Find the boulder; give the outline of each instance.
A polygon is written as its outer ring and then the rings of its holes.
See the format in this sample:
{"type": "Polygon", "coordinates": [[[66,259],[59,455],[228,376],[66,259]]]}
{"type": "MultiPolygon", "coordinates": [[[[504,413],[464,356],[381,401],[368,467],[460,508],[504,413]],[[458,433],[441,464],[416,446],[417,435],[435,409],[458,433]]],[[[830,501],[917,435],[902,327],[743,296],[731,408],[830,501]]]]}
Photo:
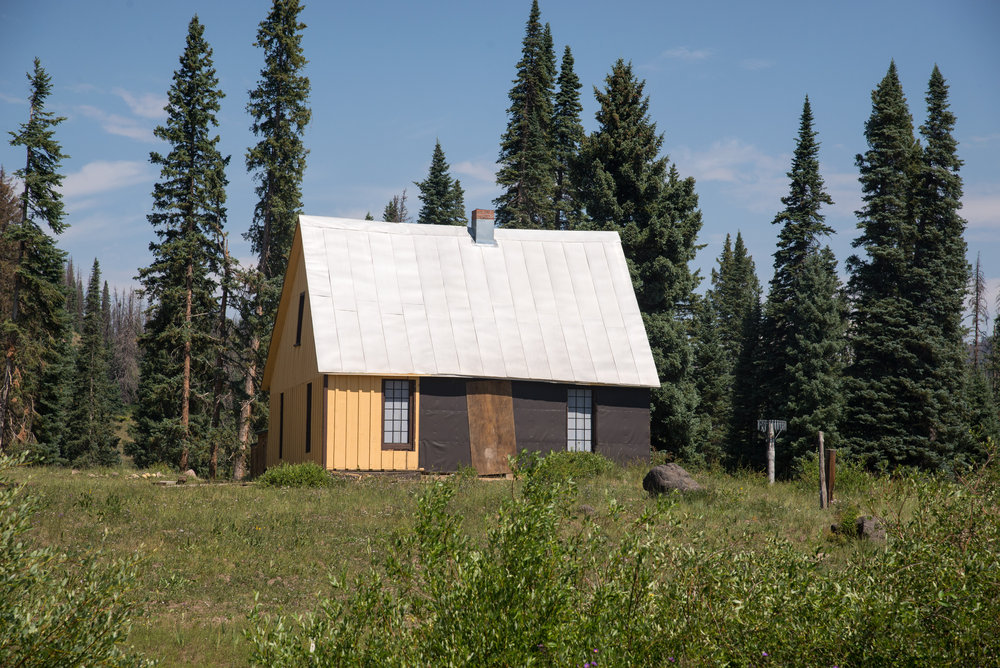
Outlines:
{"type": "Polygon", "coordinates": [[[183,474],[187,479],[194,480],[198,480],[198,477],[193,469],[188,469],[188,470],[183,473],[183,474]]]}
{"type": "Polygon", "coordinates": [[[654,467],[647,473],[643,481],[643,488],[651,495],[663,494],[672,490],[677,490],[683,492],[703,490],[702,486],[695,481],[686,470],[674,463],[669,463],[654,467]]]}
{"type": "Polygon", "coordinates": [[[857,535],[859,539],[877,542],[884,542],[886,539],[886,531],[884,523],[882,519],[876,516],[859,516],[856,521],[857,535]]]}

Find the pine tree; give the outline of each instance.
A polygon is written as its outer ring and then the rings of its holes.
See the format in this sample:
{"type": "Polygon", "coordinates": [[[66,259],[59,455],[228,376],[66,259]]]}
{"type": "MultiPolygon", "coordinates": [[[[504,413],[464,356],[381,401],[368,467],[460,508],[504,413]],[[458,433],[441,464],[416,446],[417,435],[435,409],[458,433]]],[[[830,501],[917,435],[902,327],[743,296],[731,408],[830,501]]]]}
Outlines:
{"type": "Polygon", "coordinates": [[[988,309],[986,297],[986,280],[981,265],[981,257],[977,252],[977,257],[971,280],[970,296],[968,305],[972,316],[973,325],[972,330],[972,360],[974,368],[980,368],[980,353],[982,340],[985,335],[985,329],[988,322],[988,309]]]}
{"type": "Polygon", "coordinates": [[[307,26],[298,19],[303,7],[298,0],[274,0],[270,12],[260,24],[254,45],[263,49],[265,61],[257,87],[251,91],[247,110],[252,118],[251,130],[260,141],[246,152],[246,165],[256,184],[257,201],[250,230],[244,235],[258,259],[255,275],[244,277],[249,293],[240,308],[242,341],[248,354],[238,428],[239,448],[235,456],[234,477],[241,480],[246,470],[246,458],[253,429],[267,420],[266,397],[260,394],[258,373],[263,368],[298,216],[302,207],[301,186],[308,152],[301,139],[312,115],[308,102],[311,88],[310,81],[302,72],[307,62],[301,46],[302,32],[307,26]]]}
{"type": "Polygon", "coordinates": [[[405,188],[400,195],[396,195],[388,202],[383,211],[382,220],[386,222],[402,223],[406,223],[410,222],[410,215],[406,205],[407,195],[405,188]]]}
{"type": "Polygon", "coordinates": [[[169,144],[169,154],[150,153],[150,162],[161,167],[161,179],[153,190],[153,212],[147,216],[158,238],[150,244],[154,263],[140,271],[144,295],[148,300],[148,324],[140,342],[143,351],[133,454],[141,467],[156,461],[176,462],[181,470],[202,464],[203,451],[192,452],[196,446],[203,446],[209,410],[204,398],[210,395],[216,357],[212,314],[217,313],[215,274],[221,270],[221,250],[216,242],[225,220],[225,169],[229,160],[216,149],[220,137],[211,135],[222,96],[212,61],[212,50],[204,38],[204,29],[196,15],[190,23],[185,48],[168,94],[167,123],[154,129],[154,134],[169,144]]]}
{"type": "Polygon", "coordinates": [[[131,288],[127,293],[123,293],[119,296],[116,289],[113,296],[112,317],[112,341],[110,358],[111,376],[118,390],[121,403],[127,406],[133,405],[137,400],[139,377],[139,353],[138,340],[142,336],[144,325],[143,313],[144,309],[141,298],[131,288]]]}
{"type": "Polygon", "coordinates": [[[730,382],[727,390],[725,420],[725,456],[731,462],[748,463],[756,445],[755,422],[758,416],[759,386],[757,370],[759,349],[757,345],[760,314],[760,287],[754,263],[745,246],[741,233],[737,232],[735,244],[731,243],[731,237],[727,235],[718,263],[718,268],[712,270],[712,287],[705,296],[713,304],[717,317],[718,337],[730,382]]]}
{"type": "Polygon", "coordinates": [[[728,358],[720,336],[721,327],[715,306],[709,298],[697,302],[694,312],[693,329],[693,352],[692,375],[698,396],[697,425],[691,448],[682,456],[686,460],[698,460],[710,462],[722,462],[726,453],[726,443],[732,408],[732,377],[733,365],[728,358]]]}
{"type": "Polygon", "coordinates": [[[582,87],[574,70],[574,60],[569,46],[565,46],[558,81],[558,88],[555,98],[552,128],[556,170],[554,180],[554,197],[555,221],[553,226],[557,229],[571,229],[579,225],[583,220],[582,204],[578,201],[577,190],[571,171],[571,165],[577,159],[584,136],[580,115],[582,108],[579,91],[582,87]]]}
{"type": "Polygon", "coordinates": [[[465,225],[464,195],[459,184],[449,174],[449,167],[439,141],[437,141],[433,153],[427,179],[415,183],[420,191],[418,197],[423,203],[416,223],[422,224],[465,225]]]}
{"type": "Polygon", "coordinates": [[[853,327],[850,340],[852,361],[845,381],[846,405],[843,433],[852,453],[870,462],[936,468],[950,462],[955,444],[951,437],[941,438],[951,428],[940,421],[940,396],[925,384],[925,375],[933,372],[934,339],[940,335],[942,323],[931,322],[924,301],[928,297],[924,267],[931,266],[927,236],[921,237],[916,211],[930,205],[914,194],[923,170],[921,150],[914,137],[911,118],[894,63],[872,95],[873,110],[864,130],[869,149],[857,158],[865,206],[857,212],[860,235],[852,244],[866,253],[848,258],[849,282],[853,327]]]}
{"type": "Polygon", "coordinates": [[[835,259],[829,249],[820,247],[820,238],[832,232],[821,212],[822,205],[834,203],[825,189],[819,167],[817,134],[814,130],[810,101],[806,96],[801,116],[799,132],[791,166],[789,194],[781,199],[785,207],[772,222],[782,226],[774,259],[774,274],[764,312],[762,342],[765,353],[761,361],[761,382],[765,391],[764,406],[770,417],[787,420],[787,432],[776,454],[776,468],[779,475],[792,474],[794,462],[815,447],[818,431],[824,431],[827,443],[835,446],[842,408],[843,309],[840,298],[835,259]]]}
{"type": "Polygon", "coordinates": [[[619,60],[607,77],[605,91],[595,91],[600,108],[597,113],[598,129],[585,140],[577,173],[581,187],[581,199],[596,228],[619,231],[662,386],[652,393],[651,436],[654,447],[679,453],[692,451],[698,398],[691,374],[690,318],[694,300],[693,291],[699,279],[687,266],[694,257],[701,220],[693,178],[682,179],[673,165],[667,171],[668,159],[659,155],[663,139],[648,116],[649,100],[643,93],[644,83],[634,78],[631,66],[619,60]]]}
{"type": "Polygon", "coordinates": [[[58,343],[65,333],[65,308],[66,294],[62,286],[64,255],[40,224],[46,224],[55,235],[65,230],[63,201],[59,189],[63,178],[59,171],[64,155],[54,136],[54,127],[65,119],[45,110],[45,103],[51,91],[51,80],[36,57],[33,72],[27,75],[31,91],[29,98],[29,120],[21,125],[19,133],[11,132],[11,146],[23,146],[26,150],[26,165],[14,174],[25,185],[20,200],[20,215],[16,222],[6,222],[0,243],[14,252],[8,267],[12,282],[9,300],[10,310],[4,316],[0,338],[4,360],[0,365],[0,452],[6,451],[14,440],[30,441],[42,368],[58,351],[58,343]]]}
{"type": "Polygon", "coordinates": [[[762,344],[763,313],[760,298],[760,285],[756,284],[757,299],[752,303],[752,308],[741,324],[740,342],[733,372],[732,405],[732,416],[729,430],[727,454],[730,466],[749,466],[761,470],[766,464],[766,454],[757,429],[758,419],[772,419],[764,414],[765,398],[762,387],[761,359],[763,355],[762,344]]]}
{"type": "Polygon", "coordinates": [[[963,318],[970,268],[966,258],[967,246],[964,237],[966,222],[959,214],[962,194],[962,181],[959,173],[962,163],[957,154],[957,143],[952,134],[956,117],[949,111],[948,86],[936,65],[929,80],[926,97],[927,117],[920,130],[924,145],[913,199],[916,203],[917,237],[914,254],[913,291],[917,315],[923,320],[917,332],[925,338],[920,347],[922,368],[918,368],[921,392],[925,398],[919,424],[937,450],[962,452],[973,448],[965,404],[967,354],[963,318]]]}
{"type": "Polygon", "coordinates": [[[104,331],[105,327],[100,288],[101,284],[99,262],[95,259],[86,294],[84,326],[79,345],[72,385],[72,408],[69,414],[73,432],[67,436],[64,458],[76,466],[111,466],[119,463],[117,444],[118,440],[111,427],[113,420],[113,408],[116,398],[116,392],[110,379],[104,331]]]}
{"type": "Polygon", "coordinates": [[[979,464],[985,461],[990,455],[988,443],[996,444],[1000,443],[1000,418],[996,401],[988,379],[983,369],[974,367],[967,367],[968,376],[967,381],[968,412],[967,419],[972,435],[969,446],[959,453],[963,463],[972,464],[979,464]]]}
{"type": "Polygon", "coordinates": [[[515,228],[544,228],[553,226],[555,218],[553,209],[555,162],[551,128],[553,113],[552,99],[555,74],[555,59],[550,28],[540,24],[540,13],[537,0],[533,0],[514,84],[509,94],[511,105],[508,109],[508,126],[501,139],[497,184],[504,192],[495,200],[497,225],[515,228]]]}

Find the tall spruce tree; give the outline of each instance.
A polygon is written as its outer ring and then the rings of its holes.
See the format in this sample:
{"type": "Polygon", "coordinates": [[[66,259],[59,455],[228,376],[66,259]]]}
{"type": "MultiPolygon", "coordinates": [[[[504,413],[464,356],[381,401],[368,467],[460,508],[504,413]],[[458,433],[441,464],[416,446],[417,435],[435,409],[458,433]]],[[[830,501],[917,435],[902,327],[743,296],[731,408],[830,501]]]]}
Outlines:
{"type": "Polygon", "coordinates": [[[970,268],[966,258],[967,245],[964,236],[966,222],[957,211],[961,207],[962,181],[959,173],[962,163],[957,154],[957,142],[952,135],[956,119],[949,109],[947,84],[936,65],[929,80],[926,96],[927,118],[920,130],[924,143],[913,199],[916,204],[917,239],[914,252],[913,293],[918,315],[924,320],[918,331],[924,338],[921,352],[920,387],[925,398],[920,424],[936,450],[946,454],[951,447],[960,454],[974,447],[970,438],[966,392],[968,377],[966,370],[967,353],[963,320],[970,268]]]}
{"type": "Polygon", "coordinates": [[[552,128],[555,161],[554,194],[555,221],[553,227],[557,229],[571,229],[577,227],[583,220],[582,204],[578,200],[576,185],[572,177],[571,165],[577,159],[584,136],[584,131],[579,117],[582,110],[579,91],[582,87],[574,70],[574,60],[568,44],[564,51],[557,83],[558,87],[554,102],[554,113],[552,128]]]}
{"type": "Polygon", "coordinates": [[[140,467],[158,461],[174,463],[182,470],[205,465],[205,439],[210,411],[209,401],[216,360],[216,344],[213,315],[218,311],[216,275],[222,270],[222,249],[218,247],[217,237],[225,222],[225,169],[229,160],[218,152],[219,135],[212,136],[222,97],[212,59],[212,50],[204,37],[204,28],[196,16],[190,22],[185,48],[168,93],[167,123],[154,129],[155,136],[169,144],[169,153],[150,152],[150,162],[160,166],[160,181],[153,186],[153,212],[147,216],[158,238],[149,245],[154,261],[139,273],[148,306],[148,323],[140,342],[143,352],[132,453],[140,467]]]}
{"type": "Polygon", "coordinates": [[[596,228],[619,231],[662,386],[652,393],[651,418],[651,437],[655,447],[679,453],[691,452],[698,399],[691,372],[692,352],[689,341],[693,291],[699,279],[688,267],[696,252],[695,240],[702,223],[693,178],[683,178],[660,152],[664,140],[648,115],[649,101],[643,92],[644,84],[634,77],[631,66],[620,59],[607,77],[605,90],[595,90],[600,107],[597,113],[598,129],[584,141],[577,173],[581,187],[581,199],[596,228]]]}
{"type": "Polygon", "coordinates": [[[555,158],[552,139],[553,106],[552,101],[555,73],[555,59],[550,28],[541,26],[538,0],[533,0],[513,87],[509,94],[511,104],[508,110],[508,126],[502,137],[498,161],[497,184],[504,192],[495,200],[497,225],[515,228],[545,228],[554,226],[555,158]]]}
{"type": "Polygon", "coordinates": [[[788,176],[790,181],[789,194],[781,199],[785,207],[772,222],[781,226],[774,258],[774,273],[764,311],[762,339],[761,382],[765,392],[764,405],[769,417],[788,420],[786,436],[776,454],[776,467],[779,475],[790,475],[795,461],[816,447],[817,431],[824,431],[828,443],[835,444],[842,410],[843,315],[835,259],[829,249],[821,246],[821,239],[834,231],[826,223],[821,207],[832,203],[819,170],[819,149],[810,103],[807,96],[803,105],[797,142],[788,176]]]}
{"type": "Polygon", "coordinates": [[[241,309],[241,340],[248,354],[238,429],[239,448],[235,456],[234,477],[240,480],[246,472],[246,459],[252,432],[266,420],[266,397],[261,395],[259,373],[263,368],[295,228],[302,206],[301,186],[308,152],[303,143],[303,134],[312,116],[308,103],[311,86],[303,71],[307,63],[301,46],[302,32],[307,26],[298,19],[303,7],[298,0],[274,0],[271,10],[259,27],[254,45],[264,50],[264,63],[256,89],[251,91],[247,110],[252,119],[251,129],[259,141],[246,153],[246,165],[256,184],[257,201],[250,229],[245,235],[258,259],[256,269],[246,279],[249,289],[241,309]]]}
{"type": "Polygon", "coordinates": [[[720,462],[725,458],[727,435],[731,418],[732,402],[731,394],[733,365],[728,358],[720,336],[719,318],[715,306],[709,298],[696,301],[692,328],[693,340],[692,376],[698,397],[697,425],[691,447],[684,455],[685,460],[720,462]]]}
{"type": "Polygon", "coordinates": [[[66,158],[54,136],[54,128],[65,119],[44,109],[52,87],[51,80],[36,57],[33,70],[29,75],[29,119],[12,135],[11,146],[23,146],[26,151],[25,167],[14,172],[23,184],[18,220],[5,223],[1,244],[13,251],[9,266],[10,286],[9,311],[5,312],[0,337],[4,358],[0,366],[0,452],[6,451],[14,440],[30,442],[33,438],[33,422],[37,411],[46,409],[37,404],[43,367],[49,362],[58,363],[66,328],[65,302],[66,294],[62,286],[64,256],[43,226],[56,235],[66,229],[64,208],[59,188],[64,177],[60,174],[61,161],[66,158]]]}
{"type": "Polygon", "coordinates": [[[70,414],[71,433],[67,437],[63,458],[77,466],[111,466],[119,463],[118,440],[110,426],[113,421],[113,409],[117,394],[110,378],[104,330],[105,326],[101,295],[101,276],[99,262],[95,259],[86,294],[84,323],[76,358],[76,364],[71,387],[72,399],[70,414]]]}
{"type": "Polygon", "coordinates": [[[449,175],[449,167],[439,141],[436,141],[428,174],[425,180],[415,183],[420,191],[418,197],[422,203],[417,224],[466,225],[466,219],[464,208],[464,195],[458,182],[449,175]]]}
{"type": "Polygon", "coordinates": [[[718,338],[730,383],[727,389],[725,418],[725,458],[731,462],[748,462],[756,443],[753,422],[756,418],[758,397],[757,364],[758,347],[756,342],[760,312],[760,287],[753,260],[746,248],[742,235],[738,230],[734,245],[728,233],[718,261],[718,267],[712,271],[712,287],[705,296],[713,305],[717,320],[718,338]]]}
{"type": "Polygon", "coordinates": [[[919,219],[929,216],[935,198],[926,186],[917,189],[927,172],[894,62],[872,96],[873,110],[864,130],[869,149],[857,157],[864,204],[857,213],[860,235],[852,244],[865,252],[848,258],[849,294],[852,301],[851,361],[845,381],[846,405],[843,432],[851,451],[871,464],[883,462],[891,466],[909,465],[935,469],[950,463],[959,435],[948,421],[954,414],[943,402],[935,380],[927,381],[939,371],[941,334],[946,323],[932,321],[930,309],[940,315],[944,308],[928,291],[927,268],[935,265],[934,257],[943,250],[919,219]]]}

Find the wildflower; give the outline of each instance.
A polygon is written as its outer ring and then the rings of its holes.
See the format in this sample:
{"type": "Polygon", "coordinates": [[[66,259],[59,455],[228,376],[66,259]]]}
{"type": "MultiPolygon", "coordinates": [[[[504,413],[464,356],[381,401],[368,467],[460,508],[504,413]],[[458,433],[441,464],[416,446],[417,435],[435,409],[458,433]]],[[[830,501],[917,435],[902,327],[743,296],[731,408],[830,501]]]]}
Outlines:
{"type": "Polygon", "coordinates": [[[593,651],[594,653],[598,653],[598,649],[596,648],[594,648],[593,651]]]}
{"type": "Polygon", "coordinates": [[[763,657],[768,657],[768,653],[763,651],[761,653],[763,657]]]}

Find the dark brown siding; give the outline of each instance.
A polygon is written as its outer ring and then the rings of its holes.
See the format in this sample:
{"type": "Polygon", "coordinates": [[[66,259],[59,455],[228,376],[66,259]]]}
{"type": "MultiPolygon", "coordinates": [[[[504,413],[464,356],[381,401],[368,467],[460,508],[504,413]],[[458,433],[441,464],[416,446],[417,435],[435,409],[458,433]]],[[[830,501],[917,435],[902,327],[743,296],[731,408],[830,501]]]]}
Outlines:
{"type": "Polygon", "coordinates": [[[565,450],[567,441],[566,427],[567,423],[567,385],[536,382],[513,382],[513,389],[515,430],[517,437],[518,450],[530,450],[542,453],[565,450]]]}
{"type": "Polygon", "coordinates": [[[420,381],[419,440],[418,466],[428,471],[452,472],[471,464],[468,410],[465,379],[436,378],[426,377],[420,381]]]}
{"type": "MultiPolygon", "coordinates": [[[[430,471],[452,471],[471,464],[469,406],[466,379],[423,378],[421,382],[419,466],[430,471]]],[[[650,461],[649,389],[600,386],[593,386],[595,410],[594,450],[617,462],[650,461]]],[[[567,390],[573,385],[539,382],[511,381],[514,432],[517,450],[531,450],[543,453],[566,450],[567,390]]],[[[467,381],[474,388],[482,381],[467,381]]]]}
{"type": "Polygon", "coordinates": [[[626,463],[639,460],[645,462],[650,461],[650,405],[649,390],[644,388],[606,387],[594,387],[596,409],[596,451],[615,461],[626,463]]]}

